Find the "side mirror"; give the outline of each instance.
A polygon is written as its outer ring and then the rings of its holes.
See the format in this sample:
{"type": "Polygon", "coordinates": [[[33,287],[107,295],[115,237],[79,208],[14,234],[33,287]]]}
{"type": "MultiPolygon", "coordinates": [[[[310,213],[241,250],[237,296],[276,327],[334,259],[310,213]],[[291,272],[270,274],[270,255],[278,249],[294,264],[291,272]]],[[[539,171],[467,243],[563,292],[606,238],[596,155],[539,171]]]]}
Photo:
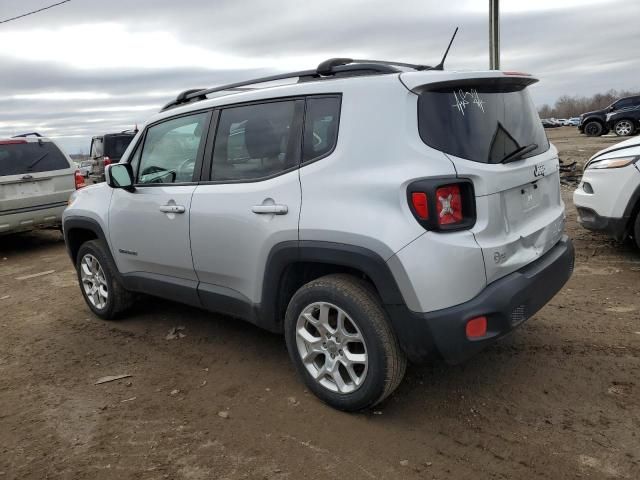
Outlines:
{"type": "Polygon", "coordinates": [[[612,105],[608,107],[608,111],[614,111],[616,109],[615,105],[612,105]]]}
{"type": "Polygon", "coordinates": [[[105,169],[105,179],[108,185],[112,188],[119,188],[131,192],[135,191],[134,182],[134,178],[132,168],[129,163],[118,163],[109,165],[105,169]]]}

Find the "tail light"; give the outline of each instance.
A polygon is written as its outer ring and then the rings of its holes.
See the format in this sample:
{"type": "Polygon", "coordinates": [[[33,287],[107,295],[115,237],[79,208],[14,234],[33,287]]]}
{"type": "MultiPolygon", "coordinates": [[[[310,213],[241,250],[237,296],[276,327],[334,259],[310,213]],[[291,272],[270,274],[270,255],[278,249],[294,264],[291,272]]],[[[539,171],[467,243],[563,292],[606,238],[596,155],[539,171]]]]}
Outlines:
{"type": "Polygon", "coordinates": [[[4,145],[21,144],[26,144],[27,142],[27,140],[23,139],[9,139],[7,140],[0,140],[0,145],[4,145]]]}
{"type": "Polygon", "coordinates": [[[110,157],[108,156],[104,156],[103,158],[103,162],[104,168],[112,163],[110,157]]]}
{"type": "Polygon", "coordinates": [[[74,175],[75,181],[75,186],[76,190],[77,190],[86,186],[84,177],[80,171],[76,170],[74,175]]]}
{"type": "Polygon", "coordinates": [[[472,181],[465,179],[430,179],[414,182],[408,186],[408,198],[410,209],[416,219],[425,229],[435,231],[454,231],[472,228],[476,220],[475,197],[472,181]]]}

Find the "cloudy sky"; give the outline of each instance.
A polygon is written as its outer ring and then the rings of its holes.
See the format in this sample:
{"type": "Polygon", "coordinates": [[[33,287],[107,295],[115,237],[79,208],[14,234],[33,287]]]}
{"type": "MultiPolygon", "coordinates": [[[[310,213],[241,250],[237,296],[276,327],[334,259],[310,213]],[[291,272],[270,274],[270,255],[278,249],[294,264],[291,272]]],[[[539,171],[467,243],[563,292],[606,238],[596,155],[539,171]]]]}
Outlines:
{"type": "MultiPolygon", "coordinates": [[[[87,152],[91,135],[126,129],[142,123],[177,93],[188,88],[206,87],[254,76],[313,67],[326,58],[339,56],[390,59],[436,64],[455,25],[461,28],[446,65],[448,69],[486,69],[488,64],[487,0],[325,0],[314,2],[287,0],[73,0],[54,9],[0,25],[0,137],[35,130],[58,139],[70,153],[87,152]]],[[[640,2],[625,0],[501,0],[502,69],[533,72],[542,81],[532,89],[536,104],[551,103],[562,94],[590,94],[611,89],[640,89],[640,33],[636,19],[640,19],[640,2]]],[[[0,21],[51,4],[57,0],[0,0],[0,21]]]]}

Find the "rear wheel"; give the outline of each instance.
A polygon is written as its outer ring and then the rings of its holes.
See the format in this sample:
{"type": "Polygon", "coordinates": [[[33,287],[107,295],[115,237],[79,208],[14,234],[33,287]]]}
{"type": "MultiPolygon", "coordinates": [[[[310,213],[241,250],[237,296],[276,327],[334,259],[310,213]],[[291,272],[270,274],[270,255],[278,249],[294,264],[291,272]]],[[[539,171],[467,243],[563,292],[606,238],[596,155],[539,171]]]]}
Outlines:
{"type": "Polygon", "coordinates": [[[396,389],[403,377],[406,367],[406,358],[400,347],[382,306],[374,290],[366,282],[349,275],[338,274],[322,277],[303,286],[293,296],[287,309],[285,320],[285,333],[288,351],[297,370],[311,391],[323,401],[335,408],[347,411],[356,411],[370,407],[382,401],[396,389]]]}
{"type": "Polygon", "coordinates": [[[628,136],[633,134],[635,130],[634,124],[631,120],[623,119],[616,122],[614,126],[614,130],[617,136],[628,136]]]}
{"type": "Polygon", "coordinates": [[[603,132],[603,127],[601,123],[596,121],[589,121],[584,127],[584,131],[587,136],[600,136],[603,132]]]}
{"type": "Polygon", "coordinates": [[[132,305],[134,298],[133,294],[125,289],[119,281],[116,275],[116,268],[102,243],[98,240],[93,240],[84,243],[80,248],[76,260],[76,268],[82,294],[88,306],[95,314],[101,318],[109,320],[113,319],[132,305]]]}

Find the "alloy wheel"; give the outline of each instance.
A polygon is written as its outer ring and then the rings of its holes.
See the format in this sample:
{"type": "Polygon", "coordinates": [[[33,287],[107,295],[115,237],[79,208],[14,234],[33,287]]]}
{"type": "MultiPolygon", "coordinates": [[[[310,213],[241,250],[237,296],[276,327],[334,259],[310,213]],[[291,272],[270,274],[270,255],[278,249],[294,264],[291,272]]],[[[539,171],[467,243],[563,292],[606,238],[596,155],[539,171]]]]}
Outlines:
{"type": "Polygon", "coordinates": [[[342,309],[332,304],[325,302],[316,302],[304,308],[298,318],[296,325],[296,341],[298,352],[306,369],[315,381],[330,391],[342,394],[352,393],[362,386],[367,374],[368,366],[368,358],[367,349],[363,335],[354,320],[342,309]]]}
{"type": "Polygon", "coordinates": [[[618,136],[626,136],[630,135],[633,129],[633,126],[630,121],[624,120],[622,120],[615,125],[615,131],[618,136]]]}
{"type": "Polygon", "coordinates": [[[102,267],[96,257],[88,253],[81,259],[80,273],[82,284],[86,297],[93,306],[100,310],[104,309],[107,303],[109,294],[106,278],[102,267]]]}

